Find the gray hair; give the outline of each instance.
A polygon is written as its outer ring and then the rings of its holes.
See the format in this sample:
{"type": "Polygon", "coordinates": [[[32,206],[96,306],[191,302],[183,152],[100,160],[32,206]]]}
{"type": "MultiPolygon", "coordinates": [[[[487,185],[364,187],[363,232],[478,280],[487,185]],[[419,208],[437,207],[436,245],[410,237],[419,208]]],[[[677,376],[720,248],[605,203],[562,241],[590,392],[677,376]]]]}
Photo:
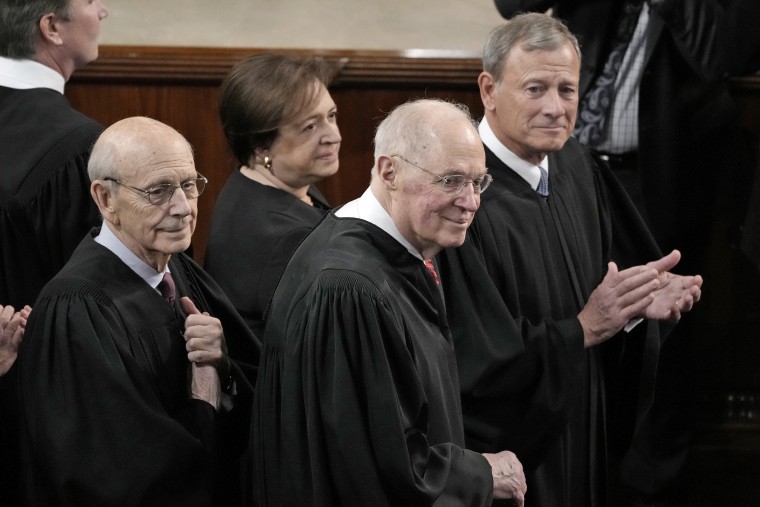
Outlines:
{"type": "Polygon", "coordinates": [[[477,129],[477,125],[472,117],[467,106],[457,102],[430,98],[409,101],[393,109],[377,128],[374,140],[375,150],[374,155],[376,164],[379,156],[398,154],[410,157],[417,163],[424,163],[432,153],[440,148],[435,131],[439,125],[454,117],[463,117],[477,129]],[[441,114],[430,114],[434,111],[441,114]]]}
{"type": "Polygon", "coordinates": [[[118,148],[115,143],[109,140],[99,140],[93,148],[88,161],[88,175],[91,181],[102,180],[108,177],[119,179],[119,174],[116,159],[116,155],[118,148]]]}
{"type": "Polygon", "coordinates": [[[518,45],[523,51],[527,52],[540,50],[551,51],[558,49],[570,43],[581,61],[581,51],[577,39],[561,21],[549,15],[540,13],[524,13],[515,16],[509,20],[493,29],[486,40],[483,53],[483,70],[491,74],[497,82],[501,80],[505,63],[512,49],[518,45]]]}
{"type": "Polygon", "coordinates": [[[39,22],[47,14],[52,13],[56,16],[66,20],[71,19],[72,11],[70,0],[0,0],[0,56],[17,59],[29,59],[33,57],[36,51],[36,38],[39,28],[39,22]]]}

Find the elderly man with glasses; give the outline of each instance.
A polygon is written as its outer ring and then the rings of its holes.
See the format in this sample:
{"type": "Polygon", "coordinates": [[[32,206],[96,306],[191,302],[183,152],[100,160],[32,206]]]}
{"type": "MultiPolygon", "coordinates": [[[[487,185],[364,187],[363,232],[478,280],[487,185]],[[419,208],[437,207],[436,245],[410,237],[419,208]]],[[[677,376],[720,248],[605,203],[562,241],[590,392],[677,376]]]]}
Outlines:
{"type": "Polygon", "coordinates": [[[358,199],[328,214],[300,246],[288,264],[273,297],[265,330],[254,414],[254,450],[261,505],[454,505],[489,506],[493,497],[510,499],[523,506],[525,487],[521,464],[509,450],[485,455],[465,449],[456,366],[440,288],[430,259],[443,248],[460,245],[491,179],[486,171],[484,151],[468,112],[451,103],[426,99],[398,106],[380,125],[375,136],[375,160],[369,189],[358,199]]]}
{"type": "Polygon", "coordinates": [[[240,505],[235,456],[245,451],[253,392],[242,369],[230,361],[229,356],[246,357],[253,366],[258,361],[258,342],[217,285],[186,255],[196,223],[197,203],[207,180],[196,171],[190,144],[175,130],[153,119],[127,118],[109,127],[96,142],[88,166],[92,194],[104,223],[85,237],[62,270],[44,288],[27,324],[25,342],[19,357],[24,485],[29,505],[240,505]]]}

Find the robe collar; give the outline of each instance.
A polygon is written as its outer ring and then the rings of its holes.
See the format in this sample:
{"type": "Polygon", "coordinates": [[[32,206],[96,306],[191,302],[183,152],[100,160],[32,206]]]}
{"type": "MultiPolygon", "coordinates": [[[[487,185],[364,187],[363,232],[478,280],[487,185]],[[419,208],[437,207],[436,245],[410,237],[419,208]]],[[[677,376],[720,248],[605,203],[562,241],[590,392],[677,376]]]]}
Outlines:
{"type": "Polygon", "coordinates": [[[537,189],[541,176],[539,166],[549,172],[549,159],[547,154],[538,166],[524,160],[519,157],[502,143],[496,136],[488,123],[487,119],[484,117],[479,125],[479,133],[483,144],[491,150],[494,154],[499,159],[527,182],[533,189],[537,189]]]}
{"type": "Polygon", "coordinates": [[[49,88],[62,94],[64,93],[65,80],[63,76],[51,68],[32,60],[26,59],[18,60],[0,56],[0,86],[18,89],[49,88]]]}
{"type": "Polygon", "coordinates": [[[422,261],[424,261],[419,251],[411,245],[409,241],[405,239],[396,226],[388,212],[382,206],[369,187],[360,197],[344,205],[335,212],[335,215],[340,218],[356,218],[364,220],[378,227],[391,236],[408,250],[410,254],[422,261]]]}
{"type": "Polygon", "coordinates": [[[158,291],[157,286],[162,281],[164,273],[169,271],[168,264],[163,272],[159,272],[145,262],[136,255],[112,232],[107,223],[104,221],[99,234],[93,239],[98,243],[105,247],[113,253],[132,270],[152,287],[158,291]]]}

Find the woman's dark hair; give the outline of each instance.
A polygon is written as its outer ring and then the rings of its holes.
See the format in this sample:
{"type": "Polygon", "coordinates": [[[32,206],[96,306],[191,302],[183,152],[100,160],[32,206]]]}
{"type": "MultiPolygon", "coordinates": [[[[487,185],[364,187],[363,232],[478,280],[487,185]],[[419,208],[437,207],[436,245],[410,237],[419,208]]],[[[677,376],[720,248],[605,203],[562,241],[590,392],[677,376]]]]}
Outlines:
{"type": "Polygon", "coordinates": [[[334,67],[320,57],[301,57],[276,54],[261,54],[247,58],[235,65],[222,83],[219,102],[220,119],[229,146],[240,165],[248,165],[257,148],[268,148],[276,138],[279,127],[288,122],[317,99],[315,83],[319,82],[327,87],[334,74],[334,67]]]}

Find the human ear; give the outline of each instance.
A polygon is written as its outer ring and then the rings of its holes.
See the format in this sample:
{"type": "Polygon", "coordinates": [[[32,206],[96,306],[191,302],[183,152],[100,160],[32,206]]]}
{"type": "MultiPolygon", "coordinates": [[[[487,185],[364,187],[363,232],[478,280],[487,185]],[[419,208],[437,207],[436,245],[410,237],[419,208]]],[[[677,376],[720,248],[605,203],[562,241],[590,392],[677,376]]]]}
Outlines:
{"type": "Polygon", "coordinates": [[[493,76],[489,73],[484,71],[478,76],[478,83],[480,91],[481,100],[484,106],[485,110],[493,111],[495,108],[495,102],[494,97],[497,87],[497,83],[493,76]]]}
{"type": "Polygon", "coordinates": [[[396,185],[397,167],[395,162],[391,157],[383,156],[378,157],[376,167],[377,175],[386,187],[390,189],[395,189],[396,185]]]}
{"type": "Polygon", "coordinates": [[[112,223],[118,223],[118,216],[113,202],[114,198],[110,188],[105,183],[103,180],[96,180],[91,183],[90,191],[91,195],[97,206],[101,215],[106,220],[112,223]]]}
{"type": "Polygon", "coordinates": [[[39,22],[39,27],[41,35],[45,40],[57,46],[63,45],[63,40],[58,29],[58,24],[60,19],[55,14],[51,12],[42,17],[39,22]]]}

